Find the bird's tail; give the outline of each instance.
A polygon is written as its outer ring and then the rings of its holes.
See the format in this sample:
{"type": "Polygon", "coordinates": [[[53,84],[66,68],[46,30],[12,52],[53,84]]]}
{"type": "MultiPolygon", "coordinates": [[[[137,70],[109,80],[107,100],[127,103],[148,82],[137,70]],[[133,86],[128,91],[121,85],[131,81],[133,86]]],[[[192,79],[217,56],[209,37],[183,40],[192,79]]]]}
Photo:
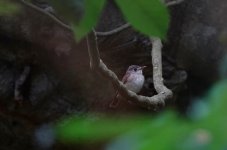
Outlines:
{"type": "Polygon", "coordinates": [[[109,105],[110,108],[116,108],[118,106],[119,102],[119,93],[117,91],[115,96],[109,105]]]}

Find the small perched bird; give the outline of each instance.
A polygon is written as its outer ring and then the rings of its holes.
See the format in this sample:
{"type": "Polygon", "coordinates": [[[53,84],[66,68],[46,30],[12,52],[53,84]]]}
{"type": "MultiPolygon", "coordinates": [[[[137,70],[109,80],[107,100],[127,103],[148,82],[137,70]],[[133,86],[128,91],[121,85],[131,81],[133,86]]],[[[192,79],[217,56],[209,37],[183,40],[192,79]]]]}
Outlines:
{"type": "MultiPolygon", "coordinates": [[[[143,86],[144,82],[145,78],[144,80],[143,69],[147,66],[130,65],[132,66],[129,66],[122,80],[123,84],[125,85],[127,89],[136,93],[139,93],[141,90],[143,86]]],[[[113,100],[110,104],[109,107],[114,108],[116,108],[119,102],[119,98],[120,96],[118,92],[119,91],[117,91],[115,96],[113,100]]]]}

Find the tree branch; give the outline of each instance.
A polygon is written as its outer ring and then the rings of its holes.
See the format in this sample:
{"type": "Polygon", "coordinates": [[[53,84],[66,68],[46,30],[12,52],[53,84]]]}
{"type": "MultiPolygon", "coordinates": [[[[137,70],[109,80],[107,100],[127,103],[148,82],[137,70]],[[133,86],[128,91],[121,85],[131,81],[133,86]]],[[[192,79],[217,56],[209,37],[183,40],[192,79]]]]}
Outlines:
{"type": "Polygon", "coordinates": [[[165,87],[163,83],[162,74],[162,69],[161,64],[162,66],[161,57],[161,47],[162,47],[160,39],[156,38],[151,38],[152,42],[153,42],[152,53],[152,60],[154,76],[153,75],[154,80],[155,88],[158,94],[151,97],[144,96],[138,95],[135,93],[131,91],[127,90],[127,89],[124,84],[120,81],[114,72],[109,69],[108,68],[103,62],[100,58],[99,53],[99,51],[97,45],[95,32],[91,32],[87,37],[88,49],[90,60],[91,68],[95,71],[99,73],[100,73],[111,81],[114,87],[116,87],[121,95],[125,98],[142,106],[148,108],[154,108],[155,110],[159,108],[160,106],[164,106],[165,104],[165,100],[172,97],[172,91],[165,87]]]}
{"type": "MultiPolygon", "coordinates": [[[[28,2],[25,0],[20,0],[21,3],[26,6],[44,15],[48,17],[52,20],[56,22],[57,24],[63,28],[72,32],[73,31],[71,27],[67,24],[66,24],[61,20],[52,14],[46,11],[41,8],[40,8],[33,4],[28,2]]],[[[103,32],[94,31],[96,32],[96,36],[109,36],[117,33],[130,27],[131,27],[130,23],[126,23],[122,25],[121,26],[109,31],[103,32]]],[[[184,1],[185,0],[175,0],[165,3],[166,6],[172,6],[180,3],[184,1]]]]}
{"type": "Polygon", "coordinates": [[[95,31],[97,36],[106,36],[115,34],[130,27],[131,27],[130,23],[126,23],[122,25],[121,26],[109,31],[103,32],[101,32],[95,31]]]}
{"type": "MultiPolygon", "coordinates": [[[[135,93],[131,91],[127,90],[123,83],[119,80],[115,73],[109,69],[107,67],[102,61],[100,58],[99,51],[97,45],[96,35],[103,36],[108,36],[119,32],[131,26],[129,25],[131,24],[127,23],[123,25],[110,31],[104,32],[96,32],[94,31],[90,33],[87,37],[88,50],[90,59],[90,65],[92,70],[99,72],[110,80],[114,86],[118,89],[120,94],[127,99],[139,104],[142,106],[149,108],[153,107],[155,109],[159,108],[159,106],[164,106],[165,104],[165,100],[172,97],[172,91],[167,88],[163,83],[162,74],[162,68],[161,49],[162,47],[161,40],[157,38],[150,38],[152,42],[152,54],[153,74],[154,86],[158,94],[151,97],[142,96],[135,93]]],[[[72,28],[68,25],[64,23],[56,17],[55,16],[36,6],[23,0],[20,0],[21,3],[26,6],[45,15],[54,21],[59,25],[65,29],[72,31],[72,28]]],[[[166,5],[170,6],[174,4],[170,3],[166,5]]],[[[181,1],[183,0],[178,0],[181,1]]]]}
{"type": "Polygon", "coordinates": [[[40,8],[33,4],[28,2],[25,0],[20,0],[20,1],[23,5],[32,9],[48,17],[59,25],[63,28],[69,30],[69,31],[73,31],[71,27],[63,22],[59,19],[57,17],[41,8],[40,8]]]}

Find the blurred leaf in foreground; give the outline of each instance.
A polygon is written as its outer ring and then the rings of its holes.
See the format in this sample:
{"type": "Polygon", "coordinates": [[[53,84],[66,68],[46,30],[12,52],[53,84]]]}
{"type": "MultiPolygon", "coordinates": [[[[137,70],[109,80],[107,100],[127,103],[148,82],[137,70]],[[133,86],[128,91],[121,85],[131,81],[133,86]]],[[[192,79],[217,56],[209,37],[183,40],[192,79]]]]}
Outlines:
{"type": "Polygon", "coordinates": [[[105,1],[106,0],[85,0],[85,10],[83,18],[81,20],[77,26],[77,24],[73,24],[73,28],[76,38],[77,42],[78,41],[91,31],[93,27],[97,24],[99,18],[103,7],[104,7],[105,1]]]}
{"type": "Polygon", "coordinates": [[[121,149],[128,150],[148,150],[153,149],[164,150],[168,149],[169,150],[183,149],[188,150],[210,150],[223,149],[227,147],[226,141],[227,137],[225,133],[227,129],[227,119],[226,115],[227,111],[226,107],[227,105],[227,80],[223,80],[216,84],[208,95],[203,103],[197,103],[192,114],[199,113],[190,117],[196,116],[196,119],[184,119],[179,117],[174,113],[170,111],[167,111],[153,118],[146,116],[135,116],[127,118],[121,118],[101,117],[98,119],[94,119],[91,117],[67,119],[59,123],[56,127],[57,138],[65,142],[86,142],[90,141],[97,142],[111,140],[111,141],[107,146],[107,150],[121,149]]]}
{"type": "Polygon", "coordinates": [[[9,0],[0,0],[0,16],[9,15],[11,15],[19,11],[20,8],[19,7],[16,3],[14,3],[9,0]]]}
{"type": "Polygon", "coordinates": [[[88,34],[97,23],[102,9],[104,6],[105,0],[58,0],[51,0],[51,3],[57,11],[58,12],[70,23],[73,29],[75,36],[76,40],[79,41],[87,34],[88,34]]]}
{"type": "Polygon", "coordinates": [[[221,77],[223,78],[227,78],[227,55],[224,57],[223,58],[221,62],[221,64],[219,68],[219,72],[221,77]]]}
{"type": "Polygon", "coordinates": [[[63,141],[68,142],[78,142],[91,141],[95,142],[98,141],[102,141],[106,139],[112,138],[116,136],[124,133],[128,131],[142,127],[147,124],[148,120],[143,117],[135,117],[127,118],[127,119],[123,117],[121,118],[110,118],[104,117],[100,119],[95,119],[92,117],[79,118],[75,118],[67,119],[57,125],[59,126],[56,127],[56,131],[58,138],[59,138],[63,141]]]}
{"type": "Polygon", "coordinates": [[[146,35],[151,36],[156,36],[165,39],[167,33],[169,22],[169,14],[167,9],[165,5],[159,0],[116,0],[116,1],[124,15],[127,21],[136,29],[146,35]]]}

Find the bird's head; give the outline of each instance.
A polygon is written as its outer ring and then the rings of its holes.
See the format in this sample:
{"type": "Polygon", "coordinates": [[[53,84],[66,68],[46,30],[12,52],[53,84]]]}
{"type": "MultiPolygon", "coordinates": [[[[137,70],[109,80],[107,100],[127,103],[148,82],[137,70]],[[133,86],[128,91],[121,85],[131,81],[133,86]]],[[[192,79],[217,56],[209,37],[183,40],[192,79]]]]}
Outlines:
{"type": "Polygon", "coordinates": [[[131,73],[142,74],[143,69],[147,67],[145,66],[132,65],[128,67],[127,72],[127,73],[131,73]]]}

